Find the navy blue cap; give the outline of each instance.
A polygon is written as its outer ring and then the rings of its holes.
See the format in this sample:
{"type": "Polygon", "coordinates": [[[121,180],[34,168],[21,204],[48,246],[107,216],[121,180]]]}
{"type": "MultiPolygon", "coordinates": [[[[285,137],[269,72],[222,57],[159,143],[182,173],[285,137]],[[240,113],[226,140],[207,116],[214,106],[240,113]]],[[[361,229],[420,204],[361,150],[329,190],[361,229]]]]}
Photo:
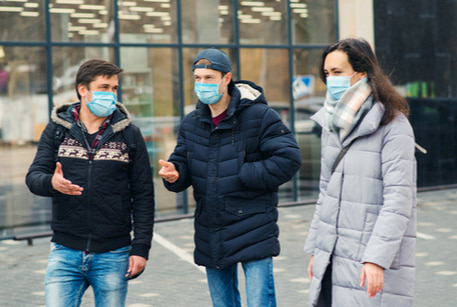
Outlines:
{"type": "Polygon", "coordinates": [[[212,69],[219,71],[223,73],[231,72],[231,63],[229,58],[227,54],[221,50],[213,48],[209,49],[206,49],[199,52],[194,61],[193,66],[193,70],[200,68],[212,69]],[[213,64],[200,64],[196,65],[197,62],[202,59],[206,59],[213,64]]]}

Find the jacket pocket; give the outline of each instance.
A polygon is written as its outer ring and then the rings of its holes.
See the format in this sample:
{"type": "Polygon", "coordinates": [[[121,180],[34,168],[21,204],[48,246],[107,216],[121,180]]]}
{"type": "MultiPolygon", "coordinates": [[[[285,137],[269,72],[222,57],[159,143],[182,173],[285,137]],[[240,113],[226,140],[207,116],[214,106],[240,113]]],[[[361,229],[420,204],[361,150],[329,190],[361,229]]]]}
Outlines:
{"type": "Polygon", "coordinates": [[[235,216],[241,217],[266,212],[267,203],[260,201],[249,201],[238,199],[225,199],[225,211],[235,216]]]}

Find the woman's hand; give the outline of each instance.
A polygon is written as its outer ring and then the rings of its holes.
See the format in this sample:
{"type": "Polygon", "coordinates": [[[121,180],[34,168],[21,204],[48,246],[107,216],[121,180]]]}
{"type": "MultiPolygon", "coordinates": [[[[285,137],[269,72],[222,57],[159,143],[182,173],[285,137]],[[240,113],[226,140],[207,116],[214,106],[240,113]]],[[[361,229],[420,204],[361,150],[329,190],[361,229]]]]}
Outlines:
{"type": "Polygon", "coordinates": [[[381,267],[373,263],[364,263],[362,269],[360,277],[360,287],[363,287],[365,284],[365,278],[367,281],[367,293],[370,298],[375,297],[377,293],[382,291],[383,287],[384,279],[384,269],[381,267]]]}
{"type": "Polygon", "coordinates": [[[313,257],[315,256],[311,256],[311,258],[309,262],[308,269],[308,271],[309,279],[312,280],[313,276],[312,268],[313,264],[313,257]]]}

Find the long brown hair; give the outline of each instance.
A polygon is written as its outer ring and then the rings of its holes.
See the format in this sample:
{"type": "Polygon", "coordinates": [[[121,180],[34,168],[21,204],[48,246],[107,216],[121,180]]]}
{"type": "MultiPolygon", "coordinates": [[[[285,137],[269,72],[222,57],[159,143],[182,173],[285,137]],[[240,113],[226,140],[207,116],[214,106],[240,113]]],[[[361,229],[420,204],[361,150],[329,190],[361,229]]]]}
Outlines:
{"type": "Polygon", "coordinates": [[[323,52],[320,76],[323,82],[326,83],[326,77],[324,73],[324,62],[328,54],[337,50],[343,51],[347,54],[349,62],[354,70],[358,72],[366,72],[369,83],[372,89],[375,101],[380,101],[385,107],[386,111],[383,119],[382,124],[386,124],[393,120],[399,112],[409,116],[409,106],[405,98],[398,93],[380,67],[377,59],[371,47],[367,41],[363,39],[348,38],[337,42],[327,47],[323,52]]]}

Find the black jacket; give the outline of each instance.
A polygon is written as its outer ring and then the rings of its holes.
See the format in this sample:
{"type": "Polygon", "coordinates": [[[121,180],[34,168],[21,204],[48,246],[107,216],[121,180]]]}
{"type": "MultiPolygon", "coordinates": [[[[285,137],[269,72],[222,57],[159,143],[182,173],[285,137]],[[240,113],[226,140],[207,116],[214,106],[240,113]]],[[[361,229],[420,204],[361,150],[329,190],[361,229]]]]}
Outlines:
{"type": "Polygon", "coordinates": [[[284,125],[276,111],[268,107],[262,88],[248,81],[237,81],[233,90],[226,117],[216,127],[212,122],[209,107],[200,102],[197,103],[197,109],[185,117],[181,124],[176,148],[168,160],[174,163],[180,175],[178,181],[172,184],[164,181],[166,188],[177,193],[192,185],[197,205],[195,215],[195,250],[194,257],[197,264],[217,269],[221,269],[238,262],[256,260],[278,255],[280,251],[277,221],[278,216],[277,207],[278,198],[277,191],[280,185],[290,180],[300,167],[301,159],[299,148],[290,130],[284,125]]]}
{"type": "Polygon", "coordinates": [[[73,249],[96,252],[105,252],[132,244],[131,255],[139,255],[147,259],[151,243],[154,218],[154,195],[151,169],[145,143],[139,129],[131,123],[129,114],[123,105],[119,104],[96,149],[96,153],[92,161],[88,158],[88,148],[82,129],[75,120],[72,111],[74,104],[54,109],[52,113],[52,120],[45,129],[38,144],[37,153],[26,177],[26,183],[32,193],[53,198],[52,220],[51,227],[53,231],[52,241],[73,249]],[[64,177],[72,182],[84,188],[82,195],[76,196],[62,194],[52,189],[51,180],[56,165],[54,144],[56,125],[65,126],[65,135],[58,149],[58,160],[62,165],[64,177]],[[130,164],[128,153],[122,153],[127,146],[126,136],[121,132],[129,126],[136,146],[136,151],[130,164]],[[133,220],[133,242],[130,234],[133,220]]]}

